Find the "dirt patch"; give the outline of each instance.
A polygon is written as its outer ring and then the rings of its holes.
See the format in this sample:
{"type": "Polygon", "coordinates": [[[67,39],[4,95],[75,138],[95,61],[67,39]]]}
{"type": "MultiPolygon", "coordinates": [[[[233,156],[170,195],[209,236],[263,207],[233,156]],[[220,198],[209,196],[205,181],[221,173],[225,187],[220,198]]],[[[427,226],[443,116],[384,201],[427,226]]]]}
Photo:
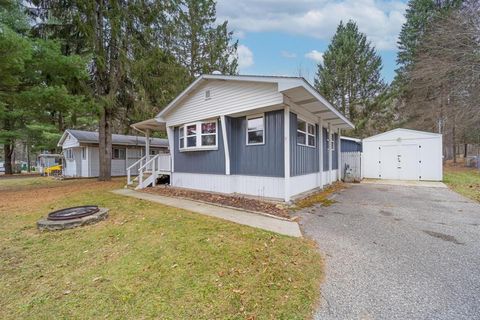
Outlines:
{"type": "Polygon", "coordinates": [[[455,237],[441,233],[427,230],[423,230],[425,233],[433,237],[435,237],[445,241],[451,242],[458,245],[463,245],[464,243],[458,241],[455,237]]]}
{"type": "Polygon", "coordinates": [[[239,196],[233,196],[214,193],[203,192],[177,188],[169,186],[158,186],[156,187],[148,188],[141,190],[143,192],[171,197],[178,197],[207,202],[253,211],[271,214],[279,217],[288,218],[290,217],[287,207],[283,205],[265,201],[239,196]]]}

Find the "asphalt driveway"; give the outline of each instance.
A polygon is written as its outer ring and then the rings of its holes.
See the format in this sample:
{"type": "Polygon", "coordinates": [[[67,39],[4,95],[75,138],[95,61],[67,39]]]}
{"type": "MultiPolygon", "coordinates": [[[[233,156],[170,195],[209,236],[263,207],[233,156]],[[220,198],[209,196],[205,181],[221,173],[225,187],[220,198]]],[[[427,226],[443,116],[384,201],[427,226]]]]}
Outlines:
{"type": "Polygon", "coordinates": [[[322,289],[322,300],[315,318],[324,319],[480,319],[480,205],[464,198],[448,189],[437,188],[366,184],[355,184],[335,195],[336,203],[329,207],[315,207],[301,212],[303,232],[317,241],[326,258],[326,276],[322,289]]]}

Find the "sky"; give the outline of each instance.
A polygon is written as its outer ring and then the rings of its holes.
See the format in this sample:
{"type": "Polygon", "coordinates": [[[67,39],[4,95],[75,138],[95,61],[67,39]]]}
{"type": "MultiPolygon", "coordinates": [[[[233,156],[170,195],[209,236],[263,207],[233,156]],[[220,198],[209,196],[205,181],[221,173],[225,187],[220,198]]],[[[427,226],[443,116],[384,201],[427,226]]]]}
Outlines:
{"type": "Polygon", "coordinates": [[[318,63],[322,63],[322,57],[340,21],[354,20],[357,24],[360,31],[365,33],[377,50],[383,61],[382,74],[386,82],[391,82],[395,74],[396,65],[397,41],[398,35],[405,20],[404,15],[406,7],[406,0],[217,0],[217,13],[218,21],[228,20],[229,29],[234,31],[234,36],[238,41],[239,74],[252,74],[302,76],[313,83],[318,63]]]}

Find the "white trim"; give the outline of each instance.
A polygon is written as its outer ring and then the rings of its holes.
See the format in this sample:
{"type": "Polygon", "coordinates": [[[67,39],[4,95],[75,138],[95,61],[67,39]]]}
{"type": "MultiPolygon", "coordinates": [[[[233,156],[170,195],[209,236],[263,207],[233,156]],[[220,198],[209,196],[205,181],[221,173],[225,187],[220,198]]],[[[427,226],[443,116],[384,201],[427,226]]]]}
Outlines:
{"type": "Polygon", "coordinates": [[[329,146],[328,147],[329,167],[328,173],[329,171],[328,177],[328,181],[330,185],[332,182],[332,166],[333,168],[332,159],[333,161],[332,153],[331,142],[332,138],[331,129],[331,124],[332,123],[328,122],[328,129],[327,127],[328,133],[328,138],[329,136],[328,142],[329,146]]]}
{"type": "Polygon", "coordinates": [[[341,180],[341,174],[343,170],[341,167],[341,136],[340,134],[341,130],[339,127],[337,130],[337,181],[341,180]]]}
{"type": "Polygon", "coordinates": [[[290,107],[287,105],[284,110],[284,179],[284,198],[285,202],[290,201],[290,107]]]}
{"type": "Polygon", "coordinates": [[[305,119],[301,117],[297,114],[297,133],[296,137],[297,145],[306,146],[304,147],[316,148],[317,144],[316,137],[316,125],[312,122],[310,122],[305,119]],[[299,129],[298,122],[298,120],[304,121],[306,126],[306,130],[305,132],[299,129]],[[298,132],[299,132],[305,135],[305,144],[298,142],[298,132]],[[308,138],[309,136],[313,136],[314,140],[314,145],[312,146],[308,144],[308,138]],[[308,132],[308,126],[311,125],[312,125],[314,129],[314,131],[313,135],[308,132]]]}
{"type": "Polygon", "coordinates": [[[220,116],[220,120],[222,128],[222,134],[224,147],[225,163],[225,173],[226,175],[230,175],[230,164],[229,147],[227,134],[226,125],[225,115],[220,116]]]}
{"type": "Polygon", "coordinates": [[[319,159],[320,163],[319,167],[320,177],[320,181],[319,185],[323,190],[324,185],[323,170],[324,158],[324,154],[323,150],[324,148],[323,143],[324,145],[323,132],[323,120],[324,119],[320,118],[319,123],[319,154],[319,159]]]}
{"type": "Polygon", "coordinates": [[[175,164],[174,157],[175,152],[174,145],[174,128],[170,127],[167,127],[167,136],[169,144],[169,149],[171,157],[171,171],[173,174],[174,170],[174,162],[175,164]]]}
{"type": "Polygon", "coordinates": [[[189,123],[179,126],[179,152],[195,151],[218,150],[218,123],[217,119],[206,119],[208,120],[197,121],[189,123]],[[215,123],[215,133],[205,133],[207,134],[202,133],[202,125],[206,123],[215,123]],[[211,135],[215,135],[215,145],[202,146],[202,137],[211,135]],[[196,130],[194,135],[187,135],[186,127],[196,125],[196,130]],[[195,147],[187,147],[188,141],[188,137],[195,137],[196,145],[195,147]],[[184,139],[184,143],[181,149],[180,139],[184,139]],[[181,137],[181,131],[183,131],[183,137],[181,137]]]}
{"type": "Polygon", "coordinates": [[[351,141],[359,143],[363,142],[362,141],[361,139],[348,137],[343,136],[339,137],[343,140],[351,141]]]}
{"type": "Polygon", "coordinates": [[[265,143],[266,138],[265,135],[265,124],[266,126],[265,119],[265,113],[256,113],[258,114],[254,114],[246,116],[246,144],[247,146],[264,145],[265,143]],[[248,125],[248,120],[256,118],[260,118],[261,117],[263,122],[262,131],[262,142],[260,143],[249,143],[248,134],[250,132],[261,131],[259,130],[250,130],[249,132],[248,125]]]}

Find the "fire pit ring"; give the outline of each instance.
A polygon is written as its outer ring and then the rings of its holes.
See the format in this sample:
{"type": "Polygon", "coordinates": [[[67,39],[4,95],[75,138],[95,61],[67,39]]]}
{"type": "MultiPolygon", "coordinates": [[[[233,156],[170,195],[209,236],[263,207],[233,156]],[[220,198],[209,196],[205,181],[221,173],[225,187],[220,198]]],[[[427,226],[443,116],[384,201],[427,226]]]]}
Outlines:
{"type": "Polygon", "coordinates": [[[37,222],[37,228],[41,231],[52,231],[69,229],[91,224],[104,220],[108,217],[108,209],[92,205],[84,206],[72,207],[54,211],[48,214],[47,218],[43,218],[37,222]]]}
{"type": "Polygon", "coordinates": [[[47,220],[53,221],[64,220],[68,220],[80,218],[96,213],[100,210],[98,206],[92,205],[85,206],[80,206],[63,209],[52,212],[48,214],[47,220]]]}

